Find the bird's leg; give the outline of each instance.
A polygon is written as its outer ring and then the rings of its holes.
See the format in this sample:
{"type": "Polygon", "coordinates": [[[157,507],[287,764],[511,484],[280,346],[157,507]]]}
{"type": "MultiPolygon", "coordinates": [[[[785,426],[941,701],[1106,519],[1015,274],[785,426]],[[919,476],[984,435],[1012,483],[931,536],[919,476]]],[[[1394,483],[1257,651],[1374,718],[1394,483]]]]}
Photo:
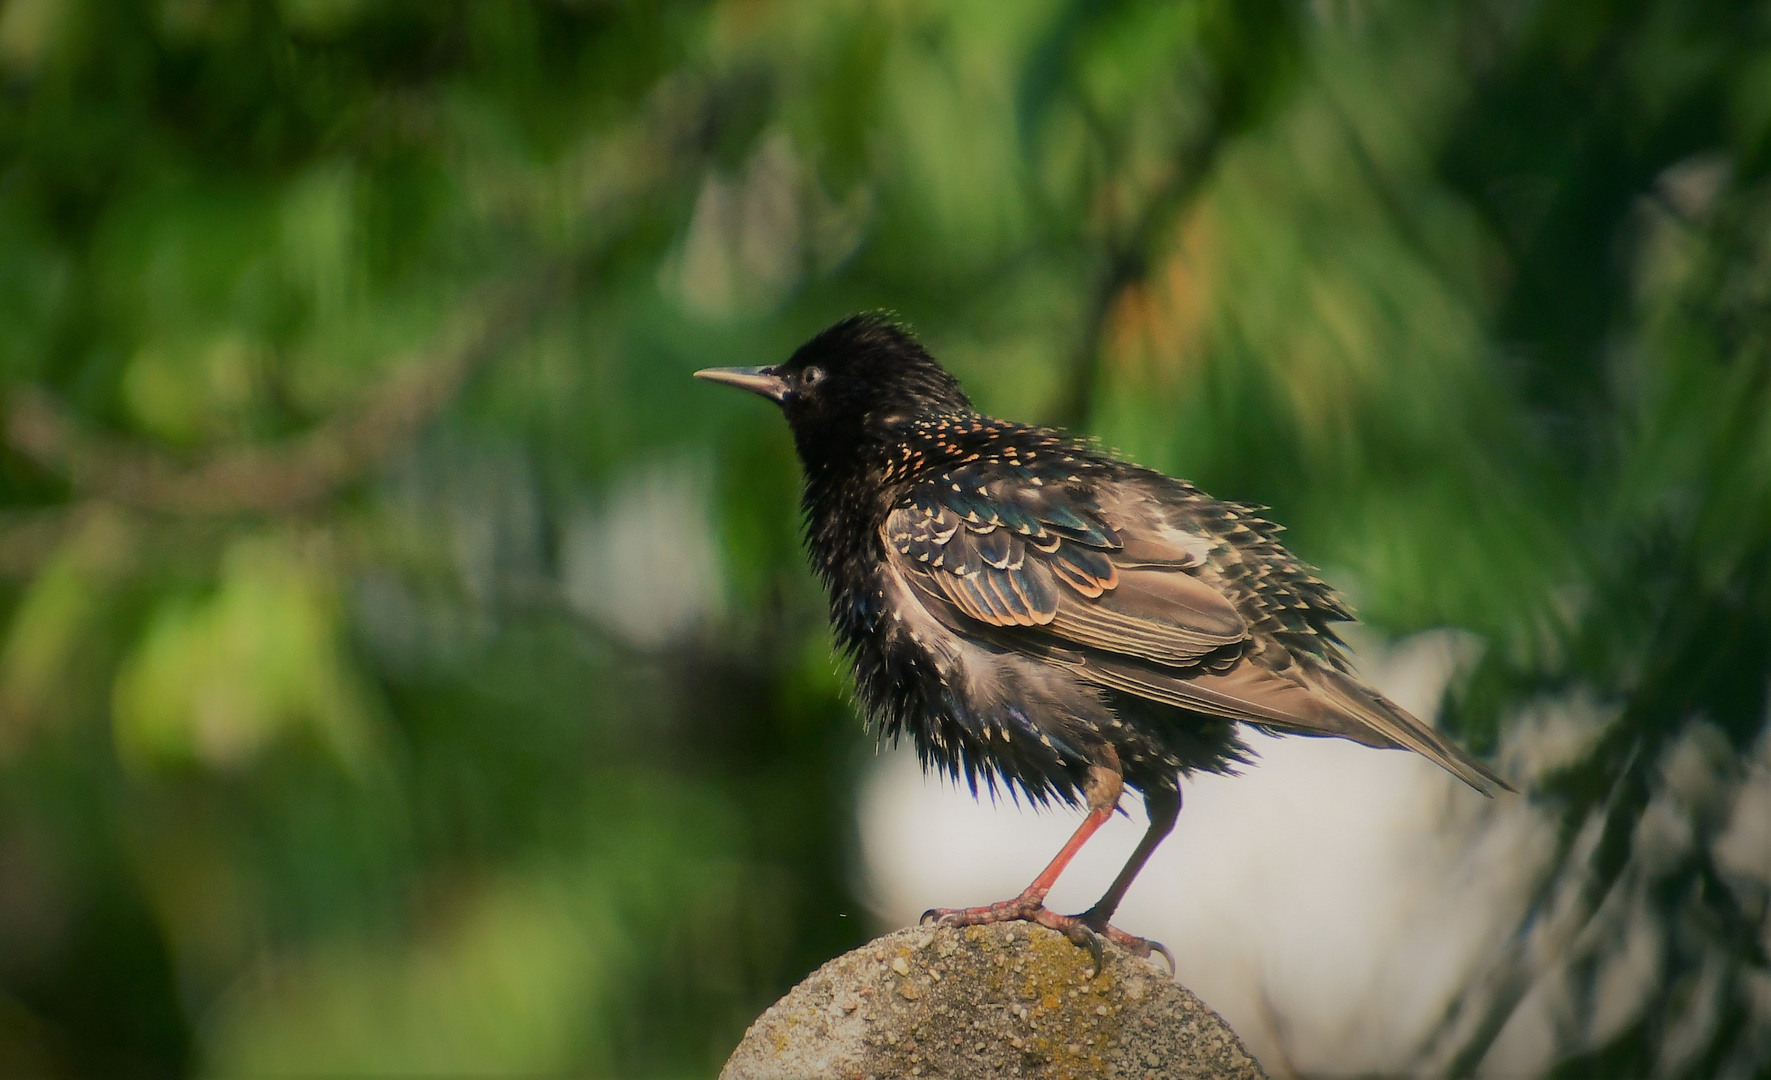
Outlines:
{"type": "Polygon", "coordinates": [[[1152,951],[1158,952],[1166,959],[1171,975],[1176,971],[1173,955],[1161,943],[1132,936],[1110,925],[1110,921],[1133,881],[1156,848],[1171,832],[1178,817],[1182,802],[1179,790],[1159,788],[1145,791],[1144,798],[1149,826],[1132,854],[1108,890],[1092,908],[1076,917],[1081,924],[1141,956],[1148,957],[1152,951]]]}
{"type": "Polygon", "coordinates": [[[941,925],[962,926],[1008,921],[1032,921],[1058,930],[1095,953],[1097,971],[1101,968],[1100,945],[1093,930],[1076,917],[1058,915],[1045,908],[1043,901],[1052,886],[1079,850],[1111,816],[1124,788],[1116,757],[1108,748],[1112,767],[1096,765],[1090,767],[1084,790],[1087,799],[1088,813],[1066,844],[1023,892],[1013,899],[981,907],[958,909],[932,909],[921,916],[924,923],[932,919],[941,925]]]}

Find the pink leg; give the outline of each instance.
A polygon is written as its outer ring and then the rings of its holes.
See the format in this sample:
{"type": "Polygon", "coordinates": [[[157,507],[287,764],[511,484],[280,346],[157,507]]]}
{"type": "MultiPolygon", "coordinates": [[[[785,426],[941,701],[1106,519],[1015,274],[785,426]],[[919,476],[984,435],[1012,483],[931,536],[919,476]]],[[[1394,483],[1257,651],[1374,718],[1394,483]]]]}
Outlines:
{"type": "Polygon", "coordinates": [[[1138,938],[1110,926],[1092,927],[1082,917],[1059,915],[1044,907],[1044,897],[1076,854],[1113,813],[1124,786],[1118,770],[1097,766],[1091,768],[1085,788],[1090,810],[1063,847],[1024,891],[1013,899],[979,907],[956,909],[933,908],[921,917],[924,924],[932,919],[940,925],[963,926],[1010,921],[1030,921],[1059,931],[1094,954],[1096,970],[1101,970],[1102,955],[1098,932],[1140,956],[1149,956],[1154,949],[1169,959],[1171,973],[1174,966],[1168,950],[1159,944],[1138,938]]]}

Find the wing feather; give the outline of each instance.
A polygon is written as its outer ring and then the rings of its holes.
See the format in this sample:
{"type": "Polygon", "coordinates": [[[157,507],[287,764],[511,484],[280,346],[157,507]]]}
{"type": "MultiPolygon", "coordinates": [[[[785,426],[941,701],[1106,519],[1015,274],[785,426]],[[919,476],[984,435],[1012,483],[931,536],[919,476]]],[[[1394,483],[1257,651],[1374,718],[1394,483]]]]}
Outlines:
{"type": "MultiPolygon", "coordinates": [[[[1176,667],[1188,667],[1207,654],[1243,640],[1248,630],[1230,600],[1188,573],[1185,551],[1155,567],[1143,561],[1122,570],[1115,560],[1123,543],[1120,529],[1108,524],[1085,491],[1057,486],[1024,487],[1019,502],[1008,497],[1009,485],[993,484],[975,468],[940,477],[916,489],[889,517],[881,536],[909,575],[926,577],[937,592],[968,617],[996,627],[1027,627],[1090,647],[1176,667]]],[[[1140,559],[1147,560],[1157,541],[1139,540],[1140,559]]]]}
{"type": "MultiPolygon", "coordinates": [[[[1141,526],[1123,504],[1104,512],[1084,486],[1004,482],[988,465],[1012,473],[1024,465],[981,462],[922,484],[890,515],[880,533],[890,560],[939,618],[961,633],[976,633],[1070,667],[1084,682],[1179,708],[1294,733],[1339,736],[1371,746],[1405,748],[1420,753],[1485,793],[1509,786],[1492,771],[1386,698],[1322,660],[1293,653],[1269,634],[1307,635],[1313,629],[1305,588],[1326,598],[1328,617],[1346,616],[1325,587],[1290,564],[1294,584],[1248,618],[1224,592],[1195,575],[1219,541],[1159,521],[1141,526]],[[1254,634],[1248,620],[1258,616],[1260,633],[1254,634]]],[[[1265,563],[1243,567],[1255,580],[1270,571],[1265,563]]],[[[1247,531],[1251,527],[1234,520],[1223,527],[1247,531]]]]}
{"type": "Polygon", "coordinates": [[[1050,630],[1073,641],[1110,652],[1125,654],[1171,666],[1187,666],[1209,653],[1244,640],[1247,632],[1243,621],[1222,595],[1183,571],[1130,570],[1121,574],[1113,591],[1091,601],[1086,594],[1060,599],[1050,630]]]}

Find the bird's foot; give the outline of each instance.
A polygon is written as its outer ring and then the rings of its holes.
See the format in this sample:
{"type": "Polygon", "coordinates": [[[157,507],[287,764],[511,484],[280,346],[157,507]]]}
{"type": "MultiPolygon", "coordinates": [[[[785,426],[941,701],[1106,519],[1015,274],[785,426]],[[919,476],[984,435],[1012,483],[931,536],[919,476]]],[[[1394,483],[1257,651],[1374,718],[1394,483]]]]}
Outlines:
{"type": "Polygon", "coordinates": [[[1043,896],[1028,892],[1010,900],[979,907],[955,909],[934,908],[924,913],[919,923],[959,927],[1010,921],[1028,921],[1056,930],[1078,945],[1090,951],[1096,973],[1104,970],[1103,936],[1140,957],[1147,958],[1154,952],[1161,954],[1167,962],[1172,977],[1176,970],[1172,953],[1161,943],[1131,935],[1087,914],[1076,916],[1061,915],[1044,907],[1043,896]]]}
{"type": "Polygon", "coordinates": [[[967,926],[1009,921],[1037,921],[1040,914],[1055,916],[1043,906],[1043,893],[1030,889],[1012,899],[984,906],[958,909],[934,908],[924,912],[919,921],[923,925],[967,926]]]}
{"type": "MultiPolygon", "coordinates": [[[[1096,932],[1141,958],[1148,959],[1153,953],[1160,954],[1166,963],[1171,979],[1177,974],[1176,962],[1171,951],[1159,941],[1134,936],[1104,923],[1096,932]]],[[[1092,925],[1085,922],[1087,915],[1075,917],[1093,929],[1092,925]]]]}
{"type": "Polygon", "coordinates": [[[1043,895],[1030,890],[1013,899],[981,907],[954,909],[935,908],[925,912],[919,921],[926,926],[932,921],[937,925],[958,927],[1010,921],[1028,921],[1059,931],[1076,944],[1090,950],[1096,973],[1104,970],[1104,954],[1099,935],[1078,917],[1057,914],[1043,905],[1043,895]]]}

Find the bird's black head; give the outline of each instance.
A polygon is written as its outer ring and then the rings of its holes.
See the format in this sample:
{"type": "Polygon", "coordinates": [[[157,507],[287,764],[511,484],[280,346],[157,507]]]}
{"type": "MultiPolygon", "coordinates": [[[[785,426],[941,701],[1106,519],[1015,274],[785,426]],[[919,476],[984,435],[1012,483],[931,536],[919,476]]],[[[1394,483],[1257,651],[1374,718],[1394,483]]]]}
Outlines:
{"type": "Polygon", "coordinates": [[[744,388],[777,402],[791,426],[802,461],[811,472],[848,462],[853,456],[898,441],[894,430],[916,416],[970,410],[970,404],[954,378],[942,369],[907,330],[880,314],[853,315],[830,326],[799,347],[785,363],[762,368],[715,368],[696,372],[698,377],[744,388]]]}

